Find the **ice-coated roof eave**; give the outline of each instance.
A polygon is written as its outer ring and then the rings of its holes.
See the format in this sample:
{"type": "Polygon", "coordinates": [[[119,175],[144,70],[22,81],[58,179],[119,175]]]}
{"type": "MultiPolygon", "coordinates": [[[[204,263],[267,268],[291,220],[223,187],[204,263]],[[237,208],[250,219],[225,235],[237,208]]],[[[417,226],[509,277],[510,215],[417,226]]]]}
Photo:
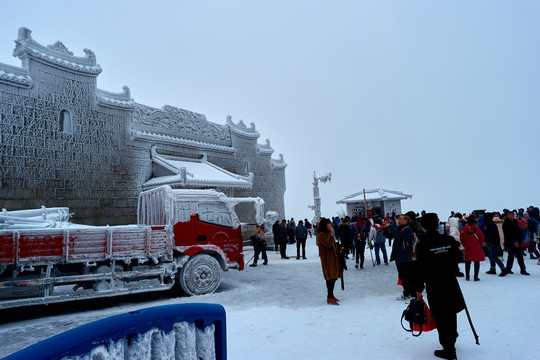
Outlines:
{"type": "MultiPolygon", "coordinates": [[[[379,201],[404,200],[412,197],[412,195],[406,194],[399,191],[388,190],[384,189],[373,189],[371,190],[366,190],[366,202],[379,201]]],[[[347,196],[341,200],[336,202],[337,204],[356,203],[364,201],[364,192],[359,192],[347,196]]]]}
{"type": "Polygon", "coordinates": [[[163,176],[151,179],[143,184],[143,189],[147,189],[157,187],[163,185],[168,185],[174,188],[182,187],[195,188],[213,188],[220,187],[218,188],[239,189],[252,189],[252,183],[245,181],[240,180],[236,182],[232,181],[229,182],[225,181],[199,180],[194,180],[182,181],[181,174],[176,174],[178,175],[163,176]]]}
{"type": "MultiPolygon", "coordinates": [[[[380,198],[382,197],[374,198],[370,198],[366,197],[366,202],[379,201],[403,200],[410,198],[412,198],[412,196],[404,196],[402,197],[392,197],[380,198]]],[[[363,197],[355,197],[355,198],[337,201],[336,203],[338,204],[353,203],[363,202],[364,201],[363,197]]]]}
{"type": "Polygon", "coordinates": [[[164,156],[157,153],[156,147],[152,147],[151,151],[152,161],[163,168],[174,174],[155,177],[146,182],[142,187],[146,189],[162,185],[169,185],[172,187],[215,188],[252,189],[254,175],[251,173],[247,176],[242,176],[231,172],[207,161],[205,156],[201,159],[192,159],[168,156],[164,156]]]}

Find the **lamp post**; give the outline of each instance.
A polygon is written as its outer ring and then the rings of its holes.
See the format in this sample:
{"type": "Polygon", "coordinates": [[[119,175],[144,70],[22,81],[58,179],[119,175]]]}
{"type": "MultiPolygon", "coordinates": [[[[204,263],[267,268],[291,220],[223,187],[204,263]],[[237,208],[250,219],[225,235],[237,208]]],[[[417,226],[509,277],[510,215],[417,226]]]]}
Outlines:
{"type": "Polygon", "coordinates": [[[313,177],[313,191],[314,205],[307,206],[314,211],[314,217],[313,222],[315,225],[321,217],[321,201],[319,193],[319,181],[323,182],[321,183],[331,182],[331,172],[321,177],[317,177],[314,170],[313,177]]]}

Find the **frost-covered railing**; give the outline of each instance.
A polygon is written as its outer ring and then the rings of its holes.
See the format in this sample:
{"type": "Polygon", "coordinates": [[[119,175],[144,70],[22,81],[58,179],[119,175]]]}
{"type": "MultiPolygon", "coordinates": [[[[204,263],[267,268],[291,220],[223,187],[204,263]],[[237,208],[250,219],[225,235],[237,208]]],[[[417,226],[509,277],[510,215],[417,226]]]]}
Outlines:
{"type": "Polygon", "coordinates": [[[24,349],[5,358],[7,360],[31,359],[93,360],[193,360],[226,359],[226,333],[225,310],[220,304],[178,304],[144,309],[103,319],[68,331],[24,349]]]}

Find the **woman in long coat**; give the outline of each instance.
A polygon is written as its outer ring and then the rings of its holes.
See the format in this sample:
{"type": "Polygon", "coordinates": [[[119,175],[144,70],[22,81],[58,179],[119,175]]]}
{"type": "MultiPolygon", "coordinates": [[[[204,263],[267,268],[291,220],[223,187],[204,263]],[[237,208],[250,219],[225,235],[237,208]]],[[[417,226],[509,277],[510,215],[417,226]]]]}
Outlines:
{"type": "Polygon", "coordinates": [[[336,280],[342,276],[342,271],[337,253],[337,247],[335,239],[331,234],[333,230],[330,220],[322,217],[318,225],[318,229],[317,240],[323,275],[325,279],[328,293],[327,296],[327,304],[339,305],[338,301],[335,297],[333,292],[336,280]]]}
{"type": "Polygon", "coordinates": [[[485,259],[484,253],[482,247],[484,244],[484,234],[476,223],[473,216],[469,216],[467,219],[467,224],[461,229],[460,239],[465,249],[464,255],[466,275],[466,280],[470,280],[470,272],[471,262],[474,262],[474,281],[479,281],[478,275],[480,268],[480,261],[484,261],[485,259]]]}

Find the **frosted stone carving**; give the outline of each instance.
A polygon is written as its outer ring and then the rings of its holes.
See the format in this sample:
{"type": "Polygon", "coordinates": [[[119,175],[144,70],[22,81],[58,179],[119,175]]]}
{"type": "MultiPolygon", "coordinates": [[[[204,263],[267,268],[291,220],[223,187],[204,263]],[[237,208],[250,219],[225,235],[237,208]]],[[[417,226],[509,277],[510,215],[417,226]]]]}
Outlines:
{"type": "Polygon", "coordinates": [[[171,130],[177,133],[182,133],[183,136],[187,136],[198,139],[206,139],[217,140],[221,142],[230,143],[229,131],[225,131],[224,127],[208,122],[204,115],[166,105],[162,110],[138,104],[136,104],[133,119],[133,123],[149,126],[155,131],[164,130],[171,130]]]}

